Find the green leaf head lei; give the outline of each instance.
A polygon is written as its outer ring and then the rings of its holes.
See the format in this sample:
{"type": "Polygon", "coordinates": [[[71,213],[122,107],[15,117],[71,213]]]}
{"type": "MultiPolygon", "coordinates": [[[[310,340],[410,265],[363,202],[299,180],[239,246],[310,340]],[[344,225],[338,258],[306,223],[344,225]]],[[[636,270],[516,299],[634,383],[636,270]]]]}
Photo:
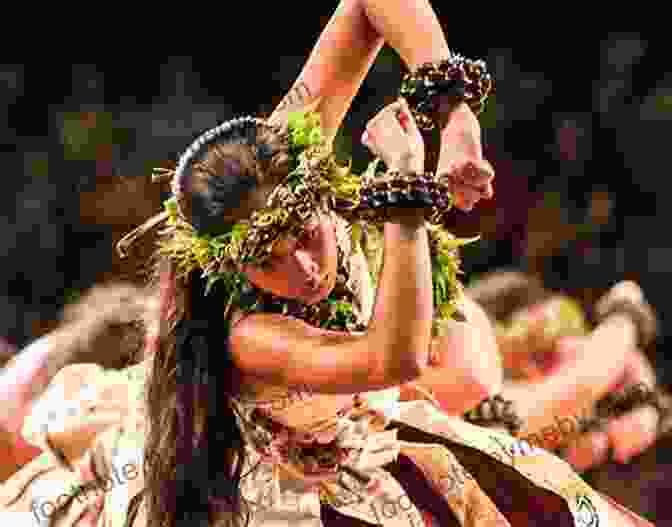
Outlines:
{"type": "MultiPolygon", "coordinates": [[[[249,117],[234,119],[204,133],[182,155],[174,172],[165,171],[154,178],[159,180],[169,173],[172,177],[173,197],[164,202],[164,211],[125,237],[117,247],[122,253],[138,236],[159,224],[164,224],[157,249],[157,256],[171,260],[179,278],[184,278],[199,269],[207,280],[206,295],[215,283],[222,283],[229,298],[228,307],[253,308],[258,302],[241,293],[249,286],[245,274],[240,271],[240,264],[259,264],[269,257],[275,242],[287,234],[298,236],[306,223],[317,214],[337,214],[349,222],[353,245],[362,243],[362,230],[371,232],[378,228],[357,216],[362,179],[375,175],[379,160],[374,160],[361,178],[352,173],[349,167],[338,164],[322,133],[318,114],[297,112],[289,115],[287,128],[275,130],[284,135],[289,147],[290,170],[285,179],[270,193],[264,207],[253,212],[249,218],[236,223],[225,233],[214,236],[199,233],[188,220],[182,205],[188,182],[188,169],[191,162],[209,142],[226,140],[228,135],[247,138],[247,143],[257,148],[257,156],[267,155],[256,142],[256,130],[269,125],[263,121],[249,117]]],[[[435,321],[449,319],[454,315],[461,292],[458,248],[475,239],[456,239],[440,225],[429,225],[429,232],[432,257],[435,321]]],[[[345,296],[333,293],[325,301],[328,309],[312,306],[311,313],[329,312],[329,319],[319,322],[322,327],[351,326],[353,315],[352,305],[345,296]]]]}

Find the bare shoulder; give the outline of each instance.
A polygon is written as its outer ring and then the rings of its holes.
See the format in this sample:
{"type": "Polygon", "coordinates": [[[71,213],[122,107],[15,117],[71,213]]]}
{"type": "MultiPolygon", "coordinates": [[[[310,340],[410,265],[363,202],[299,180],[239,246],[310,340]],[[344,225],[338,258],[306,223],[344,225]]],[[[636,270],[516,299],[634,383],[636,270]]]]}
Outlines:
{"type": "Polygon", "coordinates": [[[234,357],[240,360],[240,364],[244,365],[260,352],[273,354],[274,358],[284,354],[300,352],[304,349],[313,352],[320,347],[345,343],[357,338],[347,333],[331,331],[314,327],[298,319],[278,314],[249,314],[233,326],[231,334],[231,346],[234,357]]]}

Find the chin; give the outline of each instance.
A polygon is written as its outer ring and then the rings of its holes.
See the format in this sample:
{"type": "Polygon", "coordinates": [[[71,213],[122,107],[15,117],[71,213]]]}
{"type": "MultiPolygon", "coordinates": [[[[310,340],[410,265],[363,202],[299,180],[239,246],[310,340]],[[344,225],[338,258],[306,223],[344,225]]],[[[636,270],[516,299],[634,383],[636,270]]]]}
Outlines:
{"type": "Polygon", "coordinates": [[[318,289],[313,292],[307,293],[301,296],[300,300],[306,304],[311,305],[318,303],[323,300],[327,298],[333,289],[333,287],[331,284],[328,286],[324,286],[318,289]]]}

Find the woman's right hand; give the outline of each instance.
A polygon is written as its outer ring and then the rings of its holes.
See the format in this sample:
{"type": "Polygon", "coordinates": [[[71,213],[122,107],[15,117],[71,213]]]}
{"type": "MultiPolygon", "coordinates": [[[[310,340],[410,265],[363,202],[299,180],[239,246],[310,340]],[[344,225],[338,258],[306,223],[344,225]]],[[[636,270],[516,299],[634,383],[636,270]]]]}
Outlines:
{"type": "Polygon", "coordinates": [[[389,169],[404,172],[424,173],[425,149],[424,141],[405,101],[401,99],[384,108],[369,121],[361,140],[373,154],[382,159],[389,169]]]}

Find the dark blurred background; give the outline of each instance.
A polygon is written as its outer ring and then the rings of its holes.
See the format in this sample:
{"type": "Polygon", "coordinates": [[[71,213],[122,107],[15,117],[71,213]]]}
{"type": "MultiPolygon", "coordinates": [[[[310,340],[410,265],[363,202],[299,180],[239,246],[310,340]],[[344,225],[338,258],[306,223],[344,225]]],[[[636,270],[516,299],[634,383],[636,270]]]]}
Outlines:
{"type": "MultiPolygon", "coordinates": [[[[155,211],[160,201],[160,191],[148,184],[151,167],[170,164],[197,133],[237,114],[270,112],[292,82],[337,3],[332,1],[318,6],[266,4],[237,6],[234,12],[213,5],[191,22],[177,12],[158,18],[130,16],[120,9],[88,16],[67,13],[48,29],[34,28],[43,48],[21,64],[0,64],[0,150],[4,187],[0,197],[3,280],[0,284],[0,333],[19,346],[34,336],[79,291],[118,272],[111,243],[155,211]],[[176,43],[192,55],[168,56],[176,43]],[[90,52],[85,61],[75,55],[90,52]]],[[[485,12],[434,3],[454,51],[486,59],[497,80],[497,91],[481,119],[486,154],[496,167],[496,198],[469,215],[455,213],[456,231],[483,234],[483,241],[465,252],[467,281],[490,269],[507,266],[542,274],[548,286],[573,292],[590,303],[593,297],[620,278],[639,280],[663,320],[663,344],[671,325],[667,285],[672,277],[672,255],[666,233],[672,209],[666,205],[667,172],[666,141],[672,130],[672,74],[668,70],[666,33],[651,30],[621,31],[623,15],[605,12],[599,26],[568,9],[546,9],[546,18],[532,22],[528,9],[492,8],[485,12]]],[[[364,166],[369,157],[357,140],[368,118],[396,96],[403,65],[393,50],[382,52],[350,112],[336,146],[341,154],[353,157],[357,169],[364,166]]],[[[660,344],[656,364],[669,378],[660,344]]],[[[627,19],[647,28],[631,11],[627,19]]]]}
{"type": "MultiPolygon", "coordinates": [[[[13,50],[31,51],[30,57],[0,66],[0,161],[3,189],[0,193],[0,335],[19,347],[50,328],[60,308],[94,283],[134,274],[134,264],[116,259],[112,243],[160,208],[162,190],[148,183],[151,167],[169,166],[197,133],[237,114],[270,113],[293,81],[336,5],[336,1],[299,4],[253,2],[248,5],[165,6],[140,16],[138,6],[98,5],[88,11],[66,12],[62,6],[35,14],[7,14],[2,43],[8,61],[13,50]]],[[[650,12],[599,10],[599,22],[573,7],[496,5],[486,7],[434,2],[453,50],[474,58],[485,57],[497,81],[497,91],[481,118],[486,155],[496,168],[496,197],[469,214],[454,213],[455,231],[484,236],[464,253],[467,282],[488,270],[509,266],[542,276],[547,286],[572,293],[588,304],[616,281],[626,278],[638,280],[662,319],[662,334],[652,358],[664,382],[671,382],[672,364],[664,355],[672,330],[672,303],[667,289],[672,280],[672,249],[669,242],[672,207],[666,204],[669,166],[667,144],[672,134],[672,81],[666,32],[652,29],[650,12]]],[[[396,96],[403,67],[395,52],[385,48],[356,99],[336,144],[340,154],[353,157],[355,168],[363,169],[369,157],[358,140],[368,118],[396,96]]]]}

